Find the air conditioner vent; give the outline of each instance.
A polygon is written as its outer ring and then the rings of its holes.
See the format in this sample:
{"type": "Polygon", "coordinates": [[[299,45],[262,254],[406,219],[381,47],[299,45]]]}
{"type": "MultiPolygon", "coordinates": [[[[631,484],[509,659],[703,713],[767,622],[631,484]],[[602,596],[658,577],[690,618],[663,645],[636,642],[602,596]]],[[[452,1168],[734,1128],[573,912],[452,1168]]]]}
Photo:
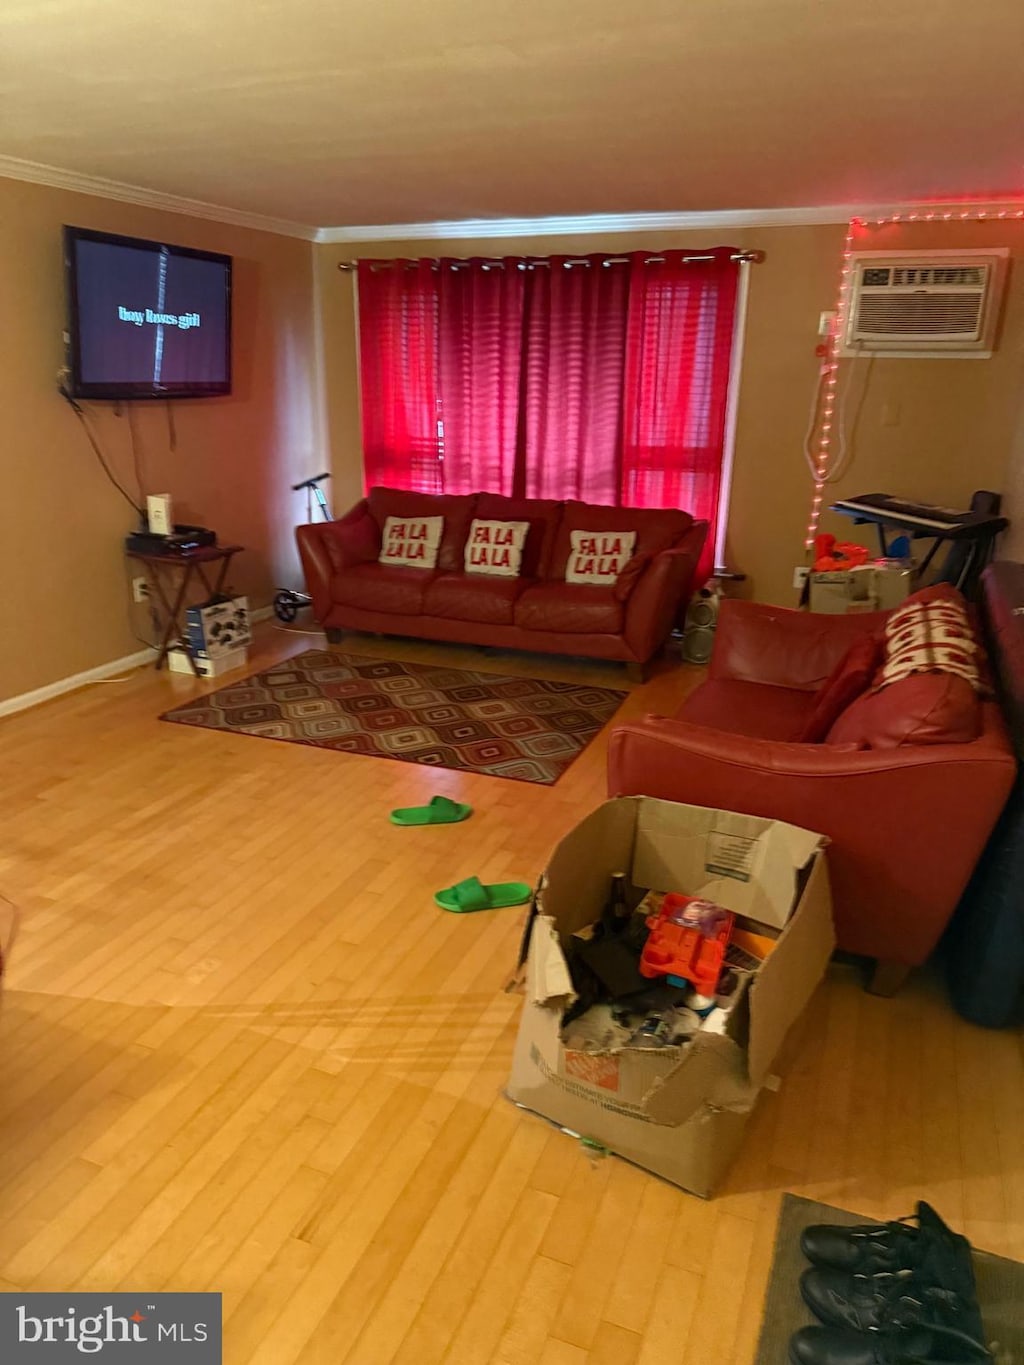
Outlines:
{"type": "Polygon", "coordinates": [[[985,283],[986,271],[984,267],[977,266],[963,267],[948,267],[920,266],[914,267],[895,268],[892,272],[892,283],[896,286],[952,286],[983,287],[985,283]]]}
{"type": "Polygon", "coordinates": [[[855,253],[851,259],[850,295],[841,353],[908,357],[951,356],[983,358],[992,353],[1008,250],[1002,248],[989,251],[914,253],[855,253]]]}

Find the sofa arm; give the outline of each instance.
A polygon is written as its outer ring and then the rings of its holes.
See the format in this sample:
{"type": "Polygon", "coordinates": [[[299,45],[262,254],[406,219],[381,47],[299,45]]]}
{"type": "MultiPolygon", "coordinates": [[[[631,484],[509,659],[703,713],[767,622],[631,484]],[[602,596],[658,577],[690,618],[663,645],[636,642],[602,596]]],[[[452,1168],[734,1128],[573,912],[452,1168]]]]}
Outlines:
{"type": "Polygon", "coordinates": [[[312,601],[313,616],[318,623],[322,623],[331,607],[330,583],[333,575],[349,561],[356,562],[366,556],[358,552],[349,554],[348,542],[369,517],[367,500],[363,499],[336,521],[312,523],[298,526],[295,533],[307,589],[312,601]]]}
{"type": "Polygon", "coordinates": [[[624,631],[626,643],[638,662],[645,662],[653,656],[668,637],[683,607],[689,598],[698,562],[708,531],[708,522],[701,520],[695,522],[674,546],[657,554],[643,573],[627,600],[624,631]]]}
{"type": "Polygon", "coordinates": [[[884,751],[753,739],[681,721],[649,717],[613,730],[609,746],[608,787],[610,795],[639,794],[781,820],[826,835],[831,841],[829,865],[834,887],[839,946],[849,951],[912,965],[923,962],[935,946],[1011,790],[1016,765],[998,728],[971,744],[925,746],[884,751]]]}
{"type": "Polygon", "coordinates": [[[709,672],[711,678],[764,683],[801,690],[817,690],[855,640],[883,628],[887,612],[823,615],[740,600],[726,599],[721,603],[709,672]]]}

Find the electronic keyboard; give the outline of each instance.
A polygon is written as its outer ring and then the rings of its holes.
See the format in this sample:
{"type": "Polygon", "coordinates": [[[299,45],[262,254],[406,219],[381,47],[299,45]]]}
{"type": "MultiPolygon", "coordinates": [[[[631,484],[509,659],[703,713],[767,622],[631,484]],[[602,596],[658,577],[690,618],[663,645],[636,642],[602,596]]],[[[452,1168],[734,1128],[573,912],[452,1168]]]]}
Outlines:
{"type": "Polygon", "coordinates": [[[872,493],[838,501],[831,506],[831,510],[851,517],[858,523],[875,523],[911,531],[917,537],[933,537],[944,540],[980,540],[993,537],[1009,525],[1007,518],[992,514],[954,509],[923,503],[918,503],[881,493],[872,493]]]}

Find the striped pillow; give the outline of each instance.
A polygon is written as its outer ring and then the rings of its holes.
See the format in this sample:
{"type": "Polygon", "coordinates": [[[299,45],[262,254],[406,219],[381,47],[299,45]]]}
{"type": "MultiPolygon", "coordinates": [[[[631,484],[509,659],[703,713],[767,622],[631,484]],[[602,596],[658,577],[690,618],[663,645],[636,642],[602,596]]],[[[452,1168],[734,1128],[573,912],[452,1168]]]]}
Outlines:
{"type": "Polygon", "coordinates": [[[884,687],[918,673],[946,673],[965,679],[977,693],[983,690],[977,642],[962,597],[953,588],[943,585],[915,594],[891,614],[885,626],[886,658],[876,683],[876,688],[884,687]]]}

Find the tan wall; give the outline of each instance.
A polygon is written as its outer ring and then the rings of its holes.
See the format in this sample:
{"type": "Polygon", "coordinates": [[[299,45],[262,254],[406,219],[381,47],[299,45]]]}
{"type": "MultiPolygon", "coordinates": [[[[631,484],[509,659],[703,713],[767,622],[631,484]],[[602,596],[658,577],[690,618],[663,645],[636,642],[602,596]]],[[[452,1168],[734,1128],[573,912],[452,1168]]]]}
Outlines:
{"type": "MultiPolygon", "coordinates": [[[[855,463],[834,490],[837,496],[883,490],[948,506],[966,507],[973,491],[983,488],[1005,493],[1008,516],[1024,510],[1024,501],[1012,491],[1021,481],[1024,429],[1017,435],[1024,394],[1024,226],[1018,223],[995,222],[876,228],[864,248],[884,250],[1011,247],[1011,262],[996,351],[990,360],[859,360],[841,382],[849,385],[848,412],[852,418],[868,385],[856,428],[855,463]]],[[[821,526],[846,539],[858,539],[874,548],[878,543],[872,528],[855,528],[844,518],[826,514],[821,526]]],[[[999,548],[1003,555],[1012,550],[1012,530],[999,548]]]]}
{"type": "MultiPolygon", "coordinates": [[[[733,243],[745,249],[764,248],[768,259],[752,269],[727,550],[728,563],[749,575],[745,591],[761,600],[793,604],[792,569],[801,562],[812,485],[801,453],[818,363],[815,353],[819,312],[834,308],[844,232],[842,227],[789,227],[695,234],[674,232],[443,243],[444,255],[542,254],[733,243]]],[[[965,506],[974,488],[1003,488],[1020,399],[1024,337],[1024,228],[1018,223],[917,225],[863,232],[857,244],[867,250],[1012,245],[1015,255],[999,350],[993,360],[889,360],[845,362],[842,380],[851,421],[859,406],[854,462],[832,495],[884,490],[946,505],[965,506]]],[[[441,243],[419,242],[319,246],[317,267],[323,330],[328,419],[339,510],[360,495],[361,474],[352,276],[337,271],[336,263],[355,254],[381,257],[435,255],[441,243]]],[[[845,539],[856,538],[851,522],[827,513],[822,526],[845,539]]]]}
{"type": "MultiPolygon", "coordinates": [[[[122,541],[135,516],[104,476],[77,420],[55,388],[63,357],[64,297],[60,227],[67,223],[230,253],[234,258],[234,393],[226,398],[174,402],[175,450],[170,449],[167,404],[139,402],[119,417],[111,404],[86,404],[98,439],[118,477],[135,497],[139,491],[131,454],[129,422],[134,423],[144,489],[173,494],[176,519],[211,526],[223,539],[245,544],[233,583],[257,605],[268,602],[276,580],[300,582],[291,530],[300,508],[288,485],[316,470],[323,458],[318,438],[312,246],[307,242],[0,178],[0,315],[5,343],[0,371],[0,475],[0,537],[4,606],[0,618],[0,701],[124,656],[140,648],[130,628],[122,541]]],[[[144,634],[149,624],[136,608],[134,626],[144,634]]]]}

